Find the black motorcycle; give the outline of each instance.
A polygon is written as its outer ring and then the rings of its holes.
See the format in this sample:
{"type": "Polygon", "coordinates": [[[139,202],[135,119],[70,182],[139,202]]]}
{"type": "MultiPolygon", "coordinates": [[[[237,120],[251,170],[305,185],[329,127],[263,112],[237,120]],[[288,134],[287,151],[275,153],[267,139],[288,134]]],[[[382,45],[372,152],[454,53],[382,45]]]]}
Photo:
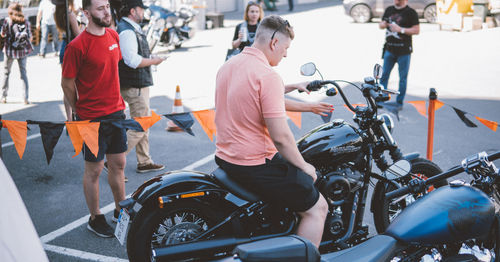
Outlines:
{"type": "Polygon", "coordinates": [[[500,151],[489,155],[484,152],[478,153],[463,160],[462,164],[425,181],[421,180],[412,181],[410,185],[387,194],[387,199],[402,197],[408,194],[426,194],[402,212],[387,229],[384,234],[377,235],[354,247],[341,251],[320,255],[317,249],[307,240],[294,235],[267,239],[237,246],[234,250],[232,256],[210,261],[217,262],[253,262],[262,261],[287,262],[291,261],[310,262],[419,262],[437,262],[441,261],[454,262],[496,262],[500,261],[500,222],[499,218],[500,190],[500,173],[492,161],[500,158],[500,151]],[[473,180],[468,184],[461,180],[451,182],[449,186],[445,186],[426,195],[429,184],[444,180],[463,172],[469,174],[473,180]]]}
{"type": "MultiPolygon", "coordinates": [[[[373,77],[367,77],[359,89],[367,101],[367,106],[352,106],[336,81],[312,81],[307,88],[313,92],[324,88],[330,97],[339,92],[345,103],[355,114],[354,120],[358,129],[342,120],[334,120],[314,129],[298,140],[297,145],[305,160],[316,167],[318,174],[316,186],[327,200],[329,209],[320,250],[326,252],[348,248],[365,240],[368,234],[368,227],[362,222],[370,181],[376,181],[371,203],[371,209],[377,231],[383,232],[394,217],[420,195],[416,194],[392,203],[385,200],[385,193],[408,184],[413,179],[426,179],[440,173],[440,168],[432,162],[418,157],[417,153],[402,155],[391,134],[393,123],[391,117],[385,114],[379,115],[376,103],[389,100],[388,91],[378,85],[382,67],[376,65],[373,77]],[[391,169],[383,152],[388,152],[393,162],[391,169]],[[375,173],[373,166],[374,162],[382,172],[375,173]]],[[[136,190],[130,198],[122,202],[120,206],[133,213],[136,202],[142,206],[133,220],[127,238],[127,251],[130,261],[150,261],[160,257],[170,261],[178,259],[198,258],[228,252],[238,244],[278,236],[291,235],[295,230],[299,219],[298,215],[285,208],[274,207],[263,201],[249,190],[236,183],[221,169],[217,169],[210,175],[193,171],[176,171],[163,174],[147,181],[136,190]]],[[[314,64],[310,63],[301,67],[302,74],[311,76],[317,71],[314,64]]],[[[440,182],[433,185],[440,186],[447,182],[440,182]]]]}

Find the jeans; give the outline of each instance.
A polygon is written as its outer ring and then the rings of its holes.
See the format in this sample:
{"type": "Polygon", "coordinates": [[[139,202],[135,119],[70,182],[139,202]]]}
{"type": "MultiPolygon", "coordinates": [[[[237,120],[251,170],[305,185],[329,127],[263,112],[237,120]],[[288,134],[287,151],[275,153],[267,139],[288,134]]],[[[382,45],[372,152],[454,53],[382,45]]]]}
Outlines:
{"type": "Polygon", "coordinates": [[[52,35],[53,39],[52,45],[53,43],[53,49],[56,53],[58,50],[59,44],[58,37],[59,39],[59,34],[58,32],[55,24],[51,25],[46,24],[42,24],[41,27],[41,35],[42,33],[40,48],[40,54],[43,55],[46,53],[46,49],[49,31],[52,35]]]}
{"type": "MultiPolygon", "coordinates": [[[[25,92],[24,93],[24,98],[26,102],[28,99],[28,94],[29,88],[27,75],[26,71],[26,67],[27,57],[23,57],[23,58],[16,59],[18,62],[20,73],[21,79],[23,80],[25,92]]],[[[2,97],[7,97],[7,93],[9,88],[9,77],[11,70],[12,64],[14,60],[14,58],[7,56],[5,57],[4,72],[4,77],[3,92],[2,97]]]]}
{"type": "Polygon", "coordinates": [[[407,79],[409,70],[411,54],[403,55],[396,55],[388,51],[385,51],[384,56],[383,73],[380,82],[386,90],[387,88],[388,82],[390,74],[393,68],[396,63],[398,64],[399,76],[399,90],[400,94],[398,95],[396,100],[398,104],[402,105],[403,103],[407,87],[407,79]]]}

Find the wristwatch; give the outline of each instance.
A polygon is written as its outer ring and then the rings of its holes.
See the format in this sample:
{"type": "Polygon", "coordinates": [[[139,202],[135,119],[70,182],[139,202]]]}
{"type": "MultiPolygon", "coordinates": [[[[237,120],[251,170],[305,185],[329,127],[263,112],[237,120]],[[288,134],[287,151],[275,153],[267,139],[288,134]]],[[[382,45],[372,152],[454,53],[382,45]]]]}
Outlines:
{"type": "Polygon", "coordinates": [[[401,28],[401,34],[405,34],[405,29],[403,28],[401,28]]]}

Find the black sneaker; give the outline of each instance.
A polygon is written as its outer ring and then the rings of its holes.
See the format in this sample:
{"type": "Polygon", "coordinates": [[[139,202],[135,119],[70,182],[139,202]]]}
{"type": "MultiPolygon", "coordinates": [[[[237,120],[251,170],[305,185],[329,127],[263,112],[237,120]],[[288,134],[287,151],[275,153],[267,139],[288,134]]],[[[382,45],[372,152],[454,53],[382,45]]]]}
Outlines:
{"type": "Polygon", "coordinates": [[[100,214],[101,215],[96,215],[94,220],[92,220],[89,216],[89,221],[87,227],[87,229],[93,232],[97,235],[104,238],[109,238],[114,236],[114,231],[111,227],[106,221],[104,215],[100,214]]]}
{"type": "Polygon", "coordinates": [[[166,167],[164,165],[151,163],[141,166],[137,166],[136,172],[141,173],[151,172],[156,171],[162,170],[166,167]]]}

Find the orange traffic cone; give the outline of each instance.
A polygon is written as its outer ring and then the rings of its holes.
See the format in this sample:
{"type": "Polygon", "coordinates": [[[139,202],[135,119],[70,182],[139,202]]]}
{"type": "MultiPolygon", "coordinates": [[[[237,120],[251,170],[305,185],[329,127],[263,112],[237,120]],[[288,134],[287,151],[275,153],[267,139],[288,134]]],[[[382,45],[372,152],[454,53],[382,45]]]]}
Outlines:
{"type": "MultiPolygon", "coordinates": [[[[172,113],[184,113],[184,111],[181,99],[180,92],[180,88],[178,84],[176,87],[176,90],[174,102],[172,109],[172,113]]],[[[166,130],[171,132],[178,131],[183,131],[183,129],[182,129],[175,124],[172,120],[170,120],[167,122],[167,126],[166,130]]]]}

